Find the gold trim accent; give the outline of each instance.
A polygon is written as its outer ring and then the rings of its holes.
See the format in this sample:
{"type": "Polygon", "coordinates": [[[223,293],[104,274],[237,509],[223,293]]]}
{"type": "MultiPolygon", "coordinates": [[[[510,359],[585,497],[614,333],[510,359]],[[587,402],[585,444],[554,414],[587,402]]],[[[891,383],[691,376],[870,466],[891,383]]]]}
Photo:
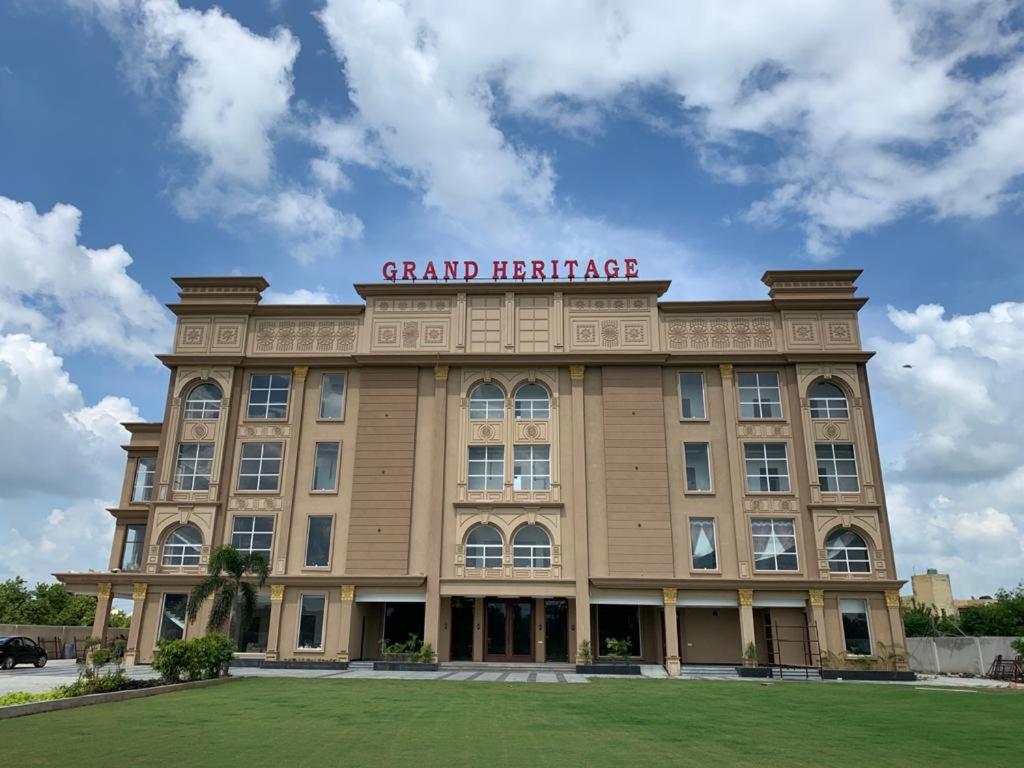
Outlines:
{"type": "Polygon", "coordinates": [[[676,605],[677,601],[677,594],[678,590],[675,588],[662,588],[664,605],[676,605]]]}
{"type": "Polygon", "coordinates": [[[355,585],[342,585],[340,589],[341,602],[353,602],[355,594],[355,585]]]}
{"type": "Polygon", "coordinates": [[[894,608],[900,608],[901,604],[899,592],[890,590],[885,592],[885,597],[886,607],[891,609],[894,608]]]}
{"type": "Polygon", "coordinates": [[[820,607],[824,605],[824,590],[820,589],[810,589],[808,592],[810,605],[820,607]]]}
{"type": "Polygon", "coordinates": [[[271,602],[279,602],[283,601],[285,589],[284,584],[275,584],[271,586],[271,602]]]}
{"type": "Polygon", "coordinates": [[[729,363],[724,363],[719,365],[721,377],[724,379],[732,380],[733,376],[733,364],[729,363]]]}
{"type": "Polygon", "coordinates": [[[133,591],[132,596],[133,600],[143,600],[146,598],[148,589],[148,583],[137,582],[133,584],[133,591]]]}
{"type": "Polygon", "coordinates": [[[569,365],[570,373],[570,377],[572,381],[583,381],[585,373],[585,365],[569,365]]]}
{"type": "Polygon", "coordinates": [[[753,589],[737,589],[738,604],[741,606],[752,606],[753,602],[753,589]]]}
{"type": "Polygon", "coordinates": [[[447,381],[449,372],[449,365],[442,365],[438,364],[440,365],[435,365],[434,373],[434,377],[436,381],[447,381]]]}
{"type": "Polygon", "coordinates": [[[97,600],[107,600],[111,598],[112,588],[112,584],[109,582],[99,582],[98,587],[97,600]]]}
{"type": "Polygon", "coordinates": [[[296,380],[300,382],[305,381],[308,375],[309,367],[307,366],[295,366],[293,369],[293,373],[296,380]]]}

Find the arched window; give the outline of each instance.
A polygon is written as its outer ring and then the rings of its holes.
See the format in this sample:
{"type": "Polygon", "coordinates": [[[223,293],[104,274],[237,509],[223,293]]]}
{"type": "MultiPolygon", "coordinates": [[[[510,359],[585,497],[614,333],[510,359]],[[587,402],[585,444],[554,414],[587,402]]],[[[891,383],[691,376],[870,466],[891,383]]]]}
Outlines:
{"type": "Polygon", "coordinates": [[[829,535],[826,541],[826,550],[830,572],[837,573],[870,573],[870,565],[868,548],[863,538],[854,531],[847,529],[838,529],[829,535]]]}
{"type": "Polygon", "coordinates": [[[535,525],[528,525],[519,529],[513,537],[513,566],[519,568],[548,568],[551,564],[551,545],[549,536],[543,528],[535,525]]]}
{"type": "Polygon", "coordinates": [[[214,383],[201,383],[193,388],[187,396],[185,404],[184,418],[191,420],[211,420],[218,419],[222,397],[221,387],[214,383]]]}
{"type": "Polygon", "coordinates": [[[837,385],[823,381],[815,384],[810,388],[809,397],[811,414],[811,418],[848,418],[848,403],[844,391],[837,385]]]}
{"type": "Polygon", "coordinates": [[[193,525],[183,525],[173,530],[164,543],[162,564],[166,566],[190,566],[199,564],[202,541],[202,533],[193,525]]]}
{"type": "Polygon", "coordinates": [[[503,558],[503,540],[497,529],[489,525],[481,525],[472,529],[466,540],[465,553],[466,566],[470,568],[501,568],[503,558]]]}
{"type": "Polygon", "coordinates": [[[545,419],[549,418],[549,396],[547,390],[539,384],[524,384],[516,391],[514,400],[515,416],[517,420],[545,419]]]}
{"type": "Polygon", "coordinates": [[[478,419],[499,420],[504,418],[504,408],[505,402],[504,393],[499,386],[487,383],[482,383],[474,387],[469,396],[470,419],[478,419]]]}

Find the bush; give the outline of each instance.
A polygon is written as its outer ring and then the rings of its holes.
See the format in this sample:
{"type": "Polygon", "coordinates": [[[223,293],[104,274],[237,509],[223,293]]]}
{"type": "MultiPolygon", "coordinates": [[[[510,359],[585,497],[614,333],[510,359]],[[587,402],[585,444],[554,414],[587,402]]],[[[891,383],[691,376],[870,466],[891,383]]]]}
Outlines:
{"type": "Polygon", "coordinates": [[[1019,638],[1011,642],[1011,646],[1018,656],[1024,656],[1024,638],[1019,638]]]}
{"type": "Polygon", "coordinates": [[[588,640],[584,640],[579,645],[577,656],[578,663],[585,664],[590,664],[593,660],[593,656],[591,642],[588,640]]]}
{"type": "Polygon", "coordinates": [[[613,638],[608,638],[605,642],[610,657],[622,664],[628,664],[631,659],[631,653],[632,649],[630,640],[621,640],[613,638]]]}
{"type": "Polygon", "coordinates": [[[419,652],[419,661],[422,663],[433,663],[435,660],[435,652],[431,643],[424,643],[419,652]]]}
{"type": "Polygon", "coordinates": [[[41,693],[33,693],[22,691],[18,691],[0,695],[0,707],[21,704],[31,703],[59,698],[61,697],[59,690],[60,689],[41,693]]]}
{"type": "Polygon", "coordinates": [[[152,661],[152,666],[166,683],[173,683],[213,678],[226,674],[233,656],[235,645],[229,638],[222,634],[214,634],[187,640],[160,641],[152,661]]]}

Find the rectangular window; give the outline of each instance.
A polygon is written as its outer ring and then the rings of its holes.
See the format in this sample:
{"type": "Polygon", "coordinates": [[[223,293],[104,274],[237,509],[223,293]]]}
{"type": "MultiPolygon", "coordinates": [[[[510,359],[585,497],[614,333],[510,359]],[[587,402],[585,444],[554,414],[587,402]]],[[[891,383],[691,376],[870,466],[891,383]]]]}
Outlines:
{"type": "Polygon", "coordinates": [[[346,376],[340,373],[330,374],[324,373],[322,379],[319,418],[323,420],[343,420],[346,376]]]}
{"type": "Polygon", "coordinates": [[[815,447],[818,476],[821,492],[859,492],[859,482],[853,444],[833,443],[817,443],[815,447]]]}
{"type": "Polygon", "coordinates": [[[247,419],[286,419],[290,384],[290,374],[253,374],[250,379],[250,386],[247,413],[247,419]]]}
{"type": "Polygon", "coordinates": [[[755,565],[756,571],[794,571],[798,569],[795,529],[795,522],[791,519],[753,519],[751,523],[755,565]]]}
{"type": "Polygon", "coordinates": [[[708,443],[684,443],[684,453],[686,492],[710,492],[712,487],[710,469],[709,447],[708,443]]]}
{"type": "Polygon", "coordinates": [[[142,567],[143,549],[146,529],[146,525],[127,525],[121,561],[121,571],[141,571],[142,567]]]}
{"type": "Polygon", "coordinates": [[[468,450],[468,490],[502,490],[504,485],[504,455],[502,446],[470,446],[468,450]]]}
{"type": "Polygon", "coordinates": [[[334,442],[317,442],[315,448],[315,459],[312,491],[328,492],[337,490],[337,479],[340,450],[340,443],[334,442]]]}
{"type": "Polygon", "coordinates": [[[839,599],[839,605],[842,618],[842,623],[846,653],[856,655],[871,655],[871,644],[866,600],[859,599],[839,599]]]}
{"type": "Polygon", "coordinates": [[[333,518],[329,516],[311,516],[308,520],[307,541],[305,557],[305,567],[329,567],[333,518]]]}
{"type": "Polygon", "coordinates": [[[611,639],[628,642],[631,656],[641,656],[641,643],[639,606],[627,605],[599,604],[597,610],[598,656],[607,656],[610,650],[607,641],[611,639]]]}
{"type": "Polygon", "coordinates": [[[239,470],[238,491],[278,491],[280,475],[283,444],[279,442],[267,443],[243,443],[239,470]]]}
{"type": "Polygon", "coordinates": [[[741,418],[759,419],[782,418],[782,410],[779,377],[777,372],[760,372],[754,373],[737,373],[737,381],[739,392],[741,418]]]}
{"type": "Polygon", "coordinates": [[[690,518],[691,561],[693,570],[703,570],[714,571],[718,569],[717,560],[715,523],[714,518],[690,518]]]}
{"type": "Polygon", "coordinates": [[[550,489],[550,446],[544,445],[521,446],[517,445],[514,449],[514,491],[545,491],[550,489]]]}
{"type": "Polygon", "coordinates": [[[175,594],[169,593],[164,595],[164,600],[160,623],[159,640],[177,640],[183,638],[185,626],[186,609],[188,598],[188,594],[175,594]]]}
{"type": "Polygon", "coordinates": [[[183,443],[179,446],[175,477],[175,490],[184,491],[208,491],[211,476],[214,445],[210,443],[183,443]]]}
{"type": "Polygon", "coordinates": [[[746,482],[747,490],[751,492],[790,492],[788,471],[787,447],[785,443],[747,443],[744,447],[745,454],[746,482]]]}
{"type": "Polygon", "coordinates": [[[143,502],[152,500],[156,459],[152,456],[138,459],[133,487],[132,498],[132,502],[143,502]]]}
{"type": "Polygon", "coordinates": [[[274,520],[273,516],[235,516],[233,525],[231,545],[243,554],[256,553],[263,555],[267,563],[270,563],[274,520]]]}
{"type": "Polygon", "coordinates": [[[325,595],[302,595],[300,605],[298,648],[302,649],[317,650],[322,649],[322,640],[326,603],[325,595]]]}
{"type": "Polygon", "coordinates": [[[681,404],[681,418],[685,420],[702,420],[706,418],[704,383],[703,373],[698,372],[680,372],[679,377],[679,385],[681,404]]]}

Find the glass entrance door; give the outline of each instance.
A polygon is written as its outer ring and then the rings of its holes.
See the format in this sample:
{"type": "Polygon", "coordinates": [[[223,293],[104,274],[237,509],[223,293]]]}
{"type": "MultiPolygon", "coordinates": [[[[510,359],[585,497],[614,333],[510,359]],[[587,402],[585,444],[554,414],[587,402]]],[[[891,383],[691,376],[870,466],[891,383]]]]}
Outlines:
{"type": "Polygon", "coordinates": [[[545,603],[545,634],[546,662],[568,662],[568,601],[564,599],[547,599],[545,603]]]}
{"type": "Polygon", "coordinates": [[[515,661],[520,662],[533,661],[533,601],[528,599],[502,599],[488,598],[485,602],[485,660],[490,661],[515,661]]]}
{"type": "Polygon", "coordinates": [[[451,660],[471,660],[473,652],[474,599],[468,598],[452,597],[451,602],[451,660]]]}

